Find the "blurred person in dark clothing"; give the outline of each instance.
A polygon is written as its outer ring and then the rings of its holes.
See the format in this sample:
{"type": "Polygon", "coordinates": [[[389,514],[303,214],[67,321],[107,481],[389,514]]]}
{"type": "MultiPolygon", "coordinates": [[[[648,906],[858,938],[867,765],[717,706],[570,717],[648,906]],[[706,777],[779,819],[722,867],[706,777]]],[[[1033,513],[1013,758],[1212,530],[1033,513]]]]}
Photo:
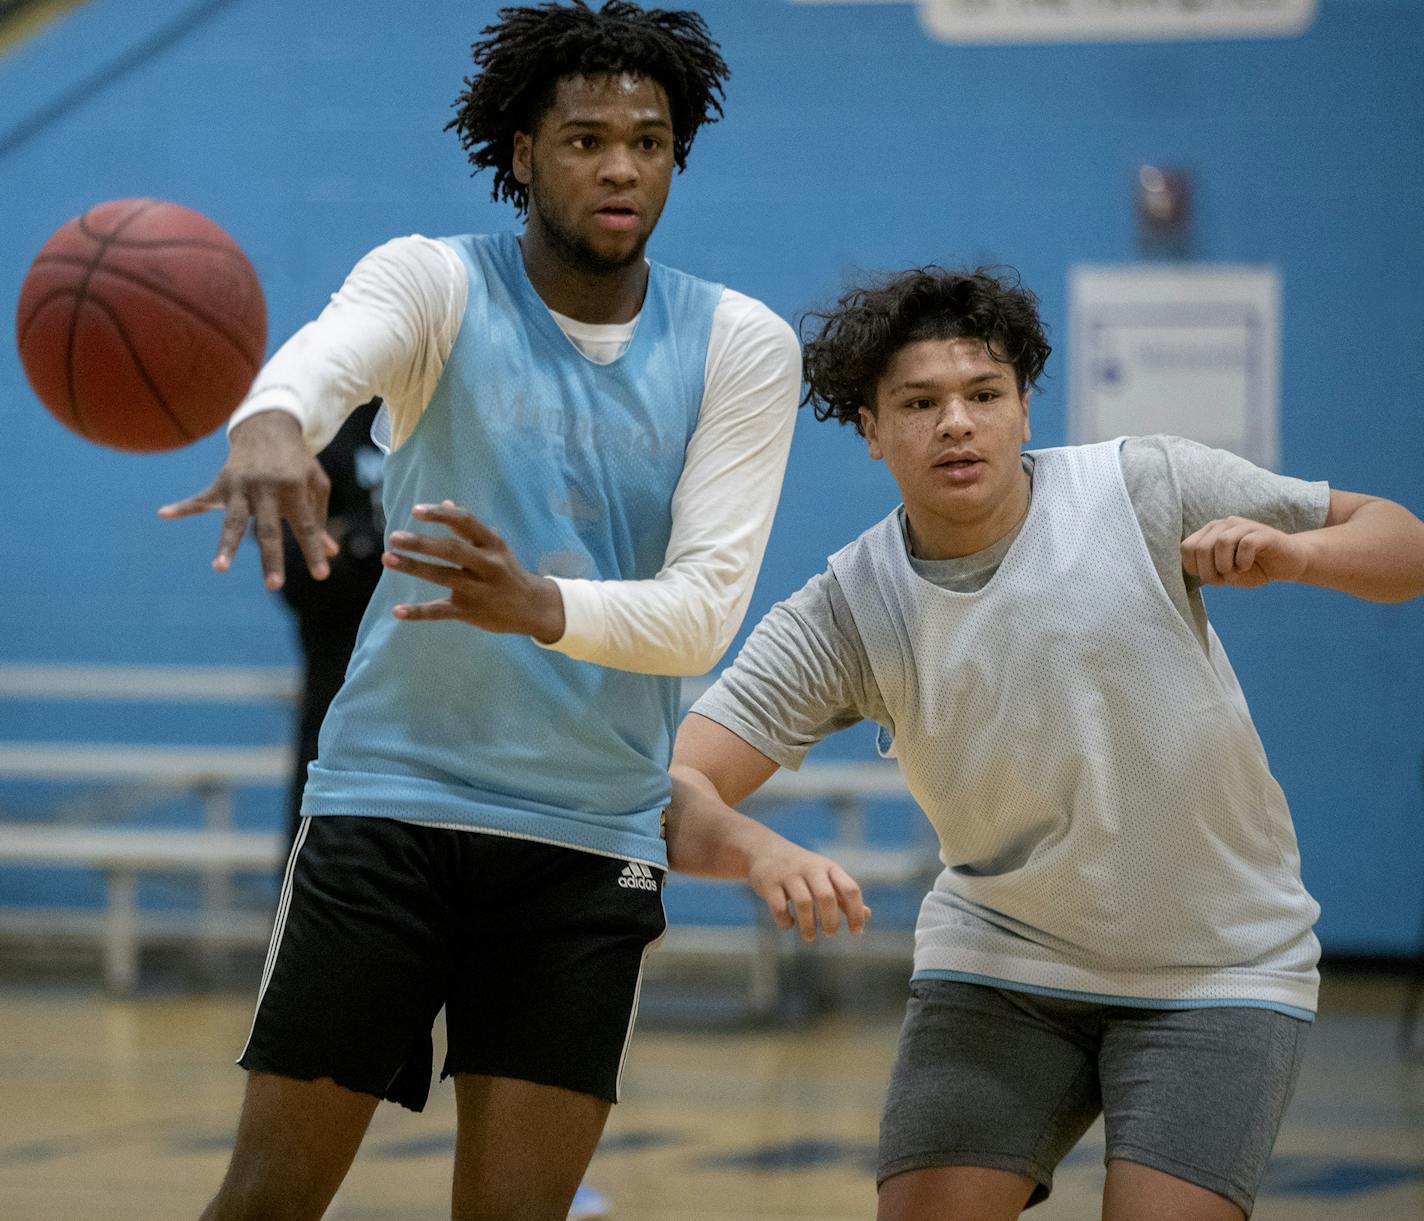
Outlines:
{"type": "Polygon", "coordinates": [[[381,572],[384,529],[381,494],[383,456],[371,438],[371,428],[383,401],[377,397],[357,408],[318,458],[331,483],[327,529],[341,550],[330,562],[330,577],[319,582],[310,575],[294,535],[285,532],[286,579],[280,594],[294,614],[303,660],[303,673],[295,761],[289,788],[286,823],[288,850],[296,836],[308,764],[316,757],[319,731],[330,702],[341,687],[364,612],[381,572]]]}

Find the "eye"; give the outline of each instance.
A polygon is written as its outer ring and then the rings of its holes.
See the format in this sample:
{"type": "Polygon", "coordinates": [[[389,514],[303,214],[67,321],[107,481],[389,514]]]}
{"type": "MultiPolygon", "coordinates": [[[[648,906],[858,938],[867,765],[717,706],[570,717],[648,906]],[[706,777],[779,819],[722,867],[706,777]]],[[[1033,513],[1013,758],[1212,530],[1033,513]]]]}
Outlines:
{"type": "Polygon", "coordinates": [[[641,139],[640,146],[642,151],[650,153],[658,151],[662,148],[663,143],[660,138],[653,136],[646,136],[641,139]]]}
{"type": "Polygon", "coordinates": [[[584,134],[573,137],[571,141],[572,146],[581,151],[591,151],[597,147],[598,143],[596,136],[588,134],[584,134]]]}
{"type": "Polygon", "coordinates": [[[926,396],[908,401],[906,405],[910,410],[917,411],[929,409],[934,406],[934,401],[926,396]]]}
{"type": "Polygon", "coordinates": [[[1001,397],[1001,392],[993,389],[985,389],[978,392],[974,397],[975,401],[981,403],[991,403],[1001,397]]]}

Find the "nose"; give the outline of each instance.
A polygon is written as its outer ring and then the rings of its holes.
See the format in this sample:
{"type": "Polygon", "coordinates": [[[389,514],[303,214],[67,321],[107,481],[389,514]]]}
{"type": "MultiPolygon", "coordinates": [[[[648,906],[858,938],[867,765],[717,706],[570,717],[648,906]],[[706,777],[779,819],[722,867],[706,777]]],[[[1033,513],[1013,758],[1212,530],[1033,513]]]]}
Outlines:
{"type": "Polygon", "coordinates": [[[636,183],[638,176],[637,164],[629,149],[620,144],[611,144],[599,162],[599,180],[603,183],[614,186],[627,186],[636,183]]]}
{"type": "Polygon", "coordinates": [[[956,395],[952,395],[946,399],[938,420],[938,435],[949,439],[962,440],[972,435],[974,428],[973,420],[967,404],[962,398],[956,395]]]}

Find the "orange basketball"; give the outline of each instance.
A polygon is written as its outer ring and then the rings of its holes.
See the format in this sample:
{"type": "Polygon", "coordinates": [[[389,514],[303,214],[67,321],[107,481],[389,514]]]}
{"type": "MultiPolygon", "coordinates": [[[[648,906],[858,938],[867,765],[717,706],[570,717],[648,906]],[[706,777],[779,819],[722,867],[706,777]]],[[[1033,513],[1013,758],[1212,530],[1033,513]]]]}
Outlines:
{"type": "Polygon", "coordinates": [[[175,204],[145,198],[105,201],[57,230],[37,255],[23,282],[17,310],[17,343],[26,375],[43,404],[67,427],[94,442],[121,450],[154,452],[180,447],[208,434],[225,421],[248,390],[260,366],[266,345],[266,304],[255,271],[240,247],[221,227],[197,211],[175,204]]]}

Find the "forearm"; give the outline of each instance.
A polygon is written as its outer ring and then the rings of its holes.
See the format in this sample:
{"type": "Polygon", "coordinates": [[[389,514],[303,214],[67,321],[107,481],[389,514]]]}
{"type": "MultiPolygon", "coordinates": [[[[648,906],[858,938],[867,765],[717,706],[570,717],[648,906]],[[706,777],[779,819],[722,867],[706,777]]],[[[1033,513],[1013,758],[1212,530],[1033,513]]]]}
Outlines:
{"type": "MultiPolygon", "coordinates": [[[[673,802],[668,814],[667,841],[670,867],[681,872],[746,882],[766,904],[772,921],[785,930],[798,925],[803,940],[812,941],[818,929],[830,936],[838,930],[842,912],[851,933],[861,933],[870,914],[857,883],[835,861],[799,846],[725,805],[708,774],[688,764],[672,765],[673,802]]],[[[762,770],[747,754],[741,762],[751,764],[751,771],[734,767],[717,771],[728,795],[752,791],[762,770]]],[[[718,727],[711,734],[727,733],[718,727]]]]}
{"type": "Polygon", "coordinates": [[[1396,502],[1372,498],[1357,507],[1346,520],[1294,536],[1307,547],[1306,569],[1300,581],[1379,602],[1399,602],[1424,594],[1424,522],[1396,502]]]}
{"type": "Polygon", "coordinates": [[[664,570],[656,579],[641,581],[599,581],[553,578],[562,596],[564,631],[549,646],[570,657],[613,668],[649,674],[694,676],[706,673],[722,655],[743,618],[757,564],[742,569],[728,581],[701,565],[684,564],[664,570]]]}
{"type": "Polygon", "coordinates": [[[746,880],[757,856],[784,839],[763,825],[726,805],[709,779],[695,768],[674,764],[671,770],[673,794],[667,820],[667,844],[670,868],[683,873],[733,880],[746,880]]]}

